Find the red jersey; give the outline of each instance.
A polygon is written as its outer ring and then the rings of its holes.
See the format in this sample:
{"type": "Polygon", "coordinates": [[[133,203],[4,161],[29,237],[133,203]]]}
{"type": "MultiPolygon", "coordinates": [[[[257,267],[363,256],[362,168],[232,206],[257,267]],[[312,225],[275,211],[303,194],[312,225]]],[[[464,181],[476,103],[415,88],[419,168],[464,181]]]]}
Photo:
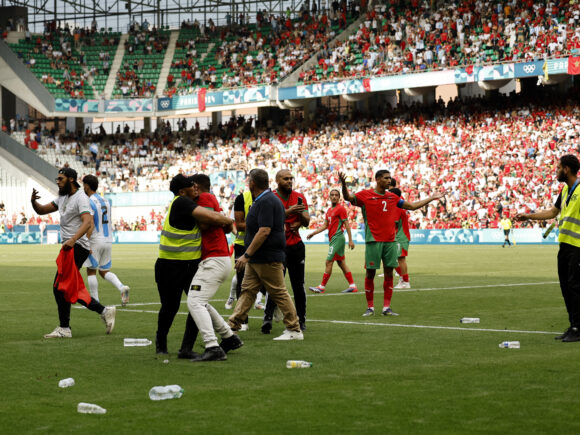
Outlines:
{"type": "Polygon", "coordinates": [[[399,242],[403,242],[407,241],[408,242],[411,240],[409,228],[408,214],[407,210],[403,209],[399,209],[399,217],[397,220],[397,224],[398,224],[397,228],[396,241],[399,242]]]}
{"type": "Polygon", "coordinates": [[[329,241],[331,241],[335,236],[339,237],[344,235],[343,232],[346,223],[347,217],[347,212],[344,206],[340,204],[336,205],[336,206],[329,208],[326,214],[325,219],[327,223],[328,227],[328,233],[329,241]]]}
{"type": "MultiPolygon", "coordinates": [[[[302,240],[298,231],[294,231],[290,230],[290,225],[294,223],[299,222],[300,219],[298,214],[290,214],[285,220],[285,229],[286,245],[289,246],[297,244],[301,242],[302,240]]],[[[289,196],[285,198],[282,193],[281,194],[277,188],[274,192],[276,196],[280,199],[283,204],[285,209],[287,209],[297,204],[298,204],[298,198],[301,198],[303,204],[308,210],[308,205],[306,199],[302,194],[292,190],[289,196]]]]}
{"type": "MultiPolygon", "coordinates": [[[[227,240],[223,228],[218,226],[211,226],[206,230],[201,230],[202,240],[202,260],[211,257],[230,257],[227,240]]],[[[221,212],[222,210],[216,198],[212,193],[201,193],[197,201],[197,205],[214,211],[221,212]]]]}
{"type": "Polygon", "coordinates": [[[396,222],[399,218],[399,210],[403,203],[403,199],[391,192],[387,191],[382,195],[376,192],[372,189],[366,189],[355,194],[355,201],[354,205],[361,207],[365,224],[365,242],[394,242],[397,230],[396,222]]]}

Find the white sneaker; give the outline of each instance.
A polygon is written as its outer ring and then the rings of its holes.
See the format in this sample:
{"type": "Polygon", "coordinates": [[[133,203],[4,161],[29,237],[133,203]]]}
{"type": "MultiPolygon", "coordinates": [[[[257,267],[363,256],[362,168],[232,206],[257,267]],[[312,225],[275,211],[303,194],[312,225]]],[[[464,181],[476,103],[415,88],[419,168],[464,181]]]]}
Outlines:
{"type": "Polygon", "coordinates": [[[264,310],[265,308],[264,304],[260,302],[256,302],[254,306],[256,308],[254,309],[260,310],[264,310]]]}
{"type": "Polygon", "coordinates": [[[235,299],[233,297],[229,297],[225,304],[225,309],[227,309],[228,310],[233,308],[233,306],[235,299]]]}
{"type": "Polygon", "coordinates": [[[277,305],[276,307],[273,314],[273,320],[277,322],[278,322],[282,321],[284,317],[282,312],[281,311],[277,305]]]}
{"type": "Polygon", "coordinates": [[[303,340],[304,338],[303,333],[300,331],[293,331],[286,329],[280,336],[273,339],[273,340],[278,341],[299,340],[303,340]]]}
{"type": "Polygon", "coordinates": [[[44,335],[44,338],[72,338],[72,333],[70,327],[64,328],[63,328],[59,326],[54,329],[51,333],[47,334],[44,335]]]}
{"type": "Polygon", "coordinates": [[[126,306],[129,301],[129,295],[130,287],[125,285],[122,287],[121,294],[121,298],[122,306],[126,306]]]}
{"type": "Polygon", "coordinates": [[[249,329],[249,325],[247,324],[242,324],[240,328],[240,331],[248,331],[249,329]]]}
{"type": "Polygon", "coordinates": [[[410,283],[411,282],[407,282],[400,280],[398,284],[393,288],[398,289],[409,289],[411,288],[410,283]]]}
{"type": "Polygon", "coordinates": [[[114,306],[107,306],[101,315],[101,317],[103,320],[106,326],[106,334],[110,334],[114,328],[115,324],[116,311],[116,307],[114,306]]]}

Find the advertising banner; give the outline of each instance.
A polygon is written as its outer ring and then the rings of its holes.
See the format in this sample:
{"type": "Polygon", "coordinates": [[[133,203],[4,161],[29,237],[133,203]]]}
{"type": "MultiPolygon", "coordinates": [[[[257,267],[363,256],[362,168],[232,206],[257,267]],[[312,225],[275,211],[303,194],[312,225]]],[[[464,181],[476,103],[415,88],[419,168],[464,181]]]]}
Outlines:
{"type": "Polygon", "coordinates": [[[68,99],[55,98],[55,111],[59,112],[78,113],[93,113],[99,111],[99,100],[68,99]]]}

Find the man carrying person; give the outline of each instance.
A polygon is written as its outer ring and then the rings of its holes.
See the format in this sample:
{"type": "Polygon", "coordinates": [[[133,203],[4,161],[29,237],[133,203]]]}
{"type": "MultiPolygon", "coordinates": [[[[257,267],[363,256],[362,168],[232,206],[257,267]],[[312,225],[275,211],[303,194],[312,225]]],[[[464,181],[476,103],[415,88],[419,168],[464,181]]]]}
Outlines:
{"type": "Polygon", "coordinates": [[[325,265],[325,270],[321,284],[315,287],[308,288],[315,293],[324,293],[328,281],[331,275],[334,262],[336,261],[343,273],[350,286],[342,292],[349,293],[358,291],[351,272],[345,260],[345,245],[344,228],[346,228],[349,241],[348,245],[351,250],[355,247],[352,236],[346,209],[342,204],[339,204],[340,198],[340,192],[336,189],[332,189],[329,194],[331,206],[326,213],[323,225],[318,229],[308,234],[307,239],[310,240],[313,236],[322,232],[328,228],[329,248],[325,265]]]}
{"type": "Polygon", "coordinates": [[[88,175],[83,178],[83,187],[86,194],[89,198],[93,216],[93,227],[89,237],[90,243],[91,251],[84,265],[87,269],[87,279],[91,296],[95,299],[99,301],[98,290],[98,282],[96,274],[97,268],[102,278],[108,281],[120,291],[122,305],[125,306],[129,300],[129,292],[130,288],[122,283],[116,275],[110,271],[112,264],[112,250],[113,232],[110,225],[111,219],[111,206],[109,201],[97,194],[98,184],[98,178],[93,175],[88,175]]]}
{"type": "MultiPolygon", "coordinates": [[[[74,260],[77,272],[88,257],[90,250],[90,244],[86,234],[92,226],[91,209],[88,197],[78,183],[76,170],[69,168],[63,168],[58,171],[57,183],[59,196],[49,203],[42,205],[36,201],[40,198],[35,188],[31,197],[32,206],[37,214],[43,215],[59,211],[62,246],[60,258],[64,251],[73,250],[74,260]]],[[[59,277],[58,271],[53,286],[53,292],[57,305],[60,324],[50,333],[46,334],[43,338],[72,338],[70,323],[71,303],[78,302],[90,310],[99,313],[106,326],[106,333],[111,334],[115,324],[116,310],[114,306],[105,307],[89,295],[79,274],[77,280],[73,277],[59,277]],[[63,289],[63,280],[67,281],[67,290],[63,289]]]]}
{"type": "Polygon", "coordinates": [[[375,175],[376,189],[366,189],[353,195],[349,191],[346,184],[346,176],[342,173],[338,174],[342,187],[342,191],[344,199],[361,208],[363,213],[365,224],[365,266],[366,270],[365,283],[365,294],[367,301],[367,309],[362,316],[374,316],[374,277],[382,261],[384,269],[384,280],[383,284],[384,294],[383,315],[399,315],[390,308],[393,290],[393,268],[397,267],[400,254],[400,245],[395,241],[396,233],[396,220],[399,216],[399,208],[410,210],[415,210],[426,205],[432,201],[442,198],[444,194],[438,193],[426,199],[410,203],[391,192],[387,191],[391,184],[390,172],[386,170],[378,170],[375,175]]]}
{"type": "MultiPolygon", "coordinates": [[[[285,268],[288,272],[294,296],[294,301],[302,332],[306,329],[306,293],[304,284],[305,278],[305,246],[299,233],[299,228],[303,226],[307,228],[310,222],[310,217],[308,211],[308,205],[304,195],[293,190],[294,178],[289,170],[283,169],[276,174],[277,189],[274,193],[281,201],[285,210],[285,235],[286,239],[285,258],[285,268]]],[[[262,333],[269,334],[272,328],[272,322],[275,306],[274,302],[267,298],[263,324],[261,329],[262,333]]]]}
{"type": "Polygon", "coordinates": [[[269,297],[281,310],[286,328],[281,336],[274,338],[274,340],[303,340],[304,336],[301,330],[295,307],[286,289],[284,277],[285,246],[286,242],[285,231],[285,223],[286,215],[284,207],[280,201],[268,187],[269,181],[267,172],[261,169],[253,169],[249,175],[249,188],[254,199],[246,219],[245,252],[236,262],[236,270],[245,269],[240,297],[231,316],[228,321],[232,329],[236,331],[240,329],[261,287],[265,287],[269,297]]]}

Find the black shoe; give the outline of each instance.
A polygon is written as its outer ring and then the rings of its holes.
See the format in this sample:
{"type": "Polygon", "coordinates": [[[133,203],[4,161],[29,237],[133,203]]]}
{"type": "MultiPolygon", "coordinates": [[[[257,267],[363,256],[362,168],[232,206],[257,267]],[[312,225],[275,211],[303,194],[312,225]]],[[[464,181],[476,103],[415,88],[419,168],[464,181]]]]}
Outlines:
{"type": "Polygon", "coordinates": [[[563,340],[569,333],[572,328],[573,327],[570,327],[560,335],[559,335],[553,338],[556,340],[563,340]]]}
{"type": "Polygon", "coordinates": [[[156,354],[166,355],[168,354],[167,345],[167,338],[165,337],[161,338],[157,336],[156,339],[156,354]]]}
{"type": "Polygon", "coordinates": [[[198,356],[198,357],[191,360],[193,362],[216,361],[222,361],[227,360],[227,355],[221,347],[217,346],[212,346],[214,347],[206,348],[203,354],[198,356]]]}
{"type": "Polygon", "coordinates": [[[230,337],[221,340],[220,346],[226,354],[230,351],[238,349],[243,346],[243,342],[239,337],[238,335],[234,334],[230,337]]]}
{"type": "Polygon", "coordinates": [[[181,349],[178,353],[178,359],[194,359],[200,357],[200,354],[191,350],[187,350],[181,349]]]}
{"type": "Polygon", "coordinates": [[[263,325],[262,323],[261,332],[264,334],[270,334],[270,333],[272,329],[272,322],[270,321],[264,321],[263,325]]]}
{"type": "Polygon", "coordinates": [[[300,327],[301,331],[305,331],[307,328],[305,322],[300,322],[300,327]]]}
{"type": "Polygon", "coordinates": [[[568,333],[562,340],[562,342],[576,342],[580,341],[580,331],[578,327],[571,327],[568,333]]]}

